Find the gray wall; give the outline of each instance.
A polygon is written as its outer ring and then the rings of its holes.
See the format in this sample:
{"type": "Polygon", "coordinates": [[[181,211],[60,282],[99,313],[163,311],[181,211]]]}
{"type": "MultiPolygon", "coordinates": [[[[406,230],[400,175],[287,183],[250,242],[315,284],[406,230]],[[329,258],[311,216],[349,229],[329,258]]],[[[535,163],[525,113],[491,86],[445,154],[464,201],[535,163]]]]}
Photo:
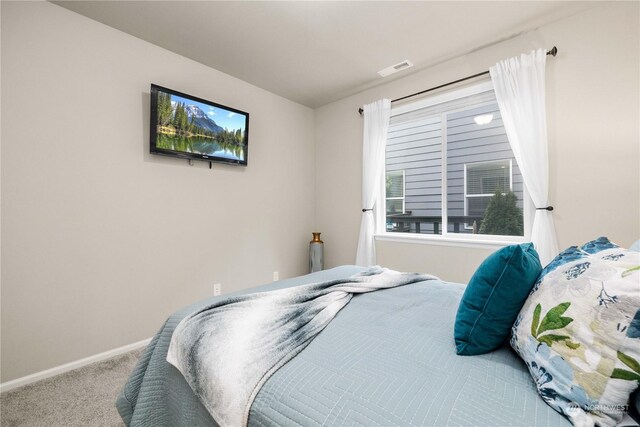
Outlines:
{"type": "Polygon", "coordinates": [[[411,211],[412,215],[428,216],[432,215],[436,216],[441,214],[442,145],[441,117],[434,117],[415,122],[406,122],[390,126],[386,149],[386,170],[389,172],[405,170],[405,210],[411,211]]]}
{"type": "Polygon", "coordinates": [[[508,141],[497,104],[489,105],[451,114],[448,121],[447,138],[447,161],[448,211],[450,215],[465,216],[464,203],[464,164],[502,160],[512,160],[512,174],[511,178],[512,190],[518,199],[518,207],[523,208],[523,183],[521,174],[508,141]],[[473,121],[474,116],[489,113],[494,115],[492,122],[486,125],[478,126],[473,121]]]}
{"type": "MultiPolygon", "coordinates": [[[[640,157],[640,81],[640,55],[639,4],[635,2],[607,2],[577,15],[548,24],[536,30],[413,73],[317,109],[315,113],[316,144],[317,228],[323,232],[328,267],[354,262],[361,216],[362,118],[356,110],[363,105],[384,97],[393,99],[485,70],[499,60],[521,54],[535,48],[558,45],[559,55],[547,61],[547,107],[550,171],[550,203],[555,206],[554,217],[560,247],[583,243],[603,234],[623,245],[629,245],[640,236],[640,172],[637,165],[640,157]]],[[[492,251],[494,247],[444,247],[431,243],[423,244],[389,241],[377,241],[378,263],[391,268],[432,273],[451,281],[466,282],[482,259],[492,251]]]]}
{"type": "Polygon", "coordinates": [[[272,281],[274,270],[283,278],[306,273],[308,244],[315,224],[313,110],[47,2],[1,2],[2,68],[2,228],[1,369],[3,382],[90,356],[151,337],[171,312],[213,293],[213,283],[221,283],[225,293],[272,281]],[[250,112],[249,166],[243,167],[196,162],[190,167],[186,161],[149,155],[149,83],[154,83],[250,112]]]}

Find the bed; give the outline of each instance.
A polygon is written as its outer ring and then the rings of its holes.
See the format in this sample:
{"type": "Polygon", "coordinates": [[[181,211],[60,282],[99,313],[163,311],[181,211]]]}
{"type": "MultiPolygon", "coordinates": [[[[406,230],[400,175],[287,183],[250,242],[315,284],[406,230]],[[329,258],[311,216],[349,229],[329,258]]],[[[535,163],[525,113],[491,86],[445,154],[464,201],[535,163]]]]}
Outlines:
{"type": "MultiPolygon", "coordinates": [[[[547,405],[537,392],[535,384],[521,359],[506,345],[493,352],[477,356],[457,356],[452,332],[457,309],[465,285],[431,280],[354,296],[352,300],[303,351],[273,374],[261,388],[250,409],[248,424],[252,426],[293,425],[326,425],[407,426],[412,425],[485,426],[571,426],[567,419],[547,405]]],[[[173,331],[184,317],[222,297],[215,297],[186,307],[170,316],[146,349],[117,400],[117,409],[127,426],[212,426],[217,425],[178,370],[165,360],[173,331]]],[[[343,266],[337,268],[277,282],[242,292],[246,293],[279,289],[350,276],[364,270],[355,266],[343,266]]]]}

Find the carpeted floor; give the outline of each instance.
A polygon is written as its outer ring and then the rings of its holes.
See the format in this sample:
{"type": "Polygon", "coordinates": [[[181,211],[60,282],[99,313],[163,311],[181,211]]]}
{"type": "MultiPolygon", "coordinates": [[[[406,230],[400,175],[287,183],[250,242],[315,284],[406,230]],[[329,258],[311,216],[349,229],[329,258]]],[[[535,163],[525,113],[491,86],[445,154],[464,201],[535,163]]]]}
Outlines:
{"type": "Polygon", "coordinates": [[[0,423],[1,427],[20,426],[67,427],[76,426],[81,427],[92,426],[124,426],[115,407],[115,401],[142,351],[138,350],[105,361],[94,364],[0,394],[0,423]]]}

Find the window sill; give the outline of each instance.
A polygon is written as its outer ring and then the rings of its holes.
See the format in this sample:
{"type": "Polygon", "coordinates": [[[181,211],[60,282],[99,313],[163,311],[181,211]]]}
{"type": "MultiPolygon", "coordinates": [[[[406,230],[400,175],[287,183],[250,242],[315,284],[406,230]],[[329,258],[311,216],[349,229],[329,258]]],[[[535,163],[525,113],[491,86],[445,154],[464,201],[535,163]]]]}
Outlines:
{"type": "Polygon", "coordinates": [[[524,237],[507,237],[481,238],[455,237],[449,236],[445,237],[438,235],[431,235],[403,233],[379,233],[374,236],[376,241],[392,242],[430,245],[475,248],[483,248],[496,250],[509,245],[524,243],[527,241],[524,237]]]}

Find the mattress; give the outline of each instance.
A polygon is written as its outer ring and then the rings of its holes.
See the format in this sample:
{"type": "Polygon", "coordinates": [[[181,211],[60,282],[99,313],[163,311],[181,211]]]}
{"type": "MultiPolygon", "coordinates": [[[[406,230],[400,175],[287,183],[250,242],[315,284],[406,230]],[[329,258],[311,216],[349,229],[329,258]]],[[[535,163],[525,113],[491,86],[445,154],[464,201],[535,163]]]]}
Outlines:
{"type": "MultiPolygon", "coordinates": [[[[524,363],[506,346],[488,354],[479,356],[456,356],[453,336],[453,327],[458,304],[465,285],[436,281],[427,281],[356,296],[301,353],[273,374],[257,395],[250,411],[249,426],[293,425],[325,425],[408,426],[412,425],[487,426],[569,426],[568,420],[545,404],[538,394],[524,363]]],[[[172,331],[184,316],[212,302],[213,298],[186,307],[170,316],[143,354],[117,401],[117,407],[125,423],[132,426],[211,426],[216,424],[177,370],[165,361],[172,331]]],[[[278,282],[247,291],[262,291],[345,277],[363,270],[359,267],[344,266],[329,270],[278,282]]]]}

